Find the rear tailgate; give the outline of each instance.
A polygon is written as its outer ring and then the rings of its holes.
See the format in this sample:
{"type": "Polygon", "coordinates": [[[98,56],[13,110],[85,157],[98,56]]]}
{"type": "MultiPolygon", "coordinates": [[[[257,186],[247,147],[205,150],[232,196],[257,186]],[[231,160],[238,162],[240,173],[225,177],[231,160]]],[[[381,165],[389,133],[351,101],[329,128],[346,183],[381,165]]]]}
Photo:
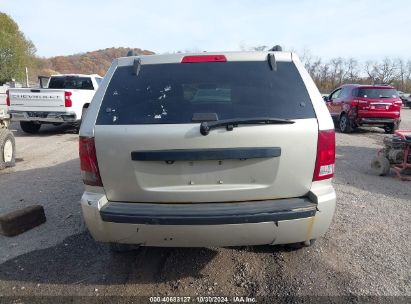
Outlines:
{"type": "Polygon", "coordinates": [[[362,117],[366,117],[373,118],[371,117],[386,118],[398,118],[400,114],[402,103],[401,99],[399,98],[395,89],[388,87],[375,87],[361,87],[357,88],[353,95],[358,95],[358,101],[357,99],[359,115],[362,117]]]}
{"type": "Polygon", "coordinates": [[[106,91],[94,130],[96,150],[101,177],[107,197],[111,201],[178,203],[207,202],[228,202],[298,197],[306,195],[311,187],[316,158],[318,134],[318,122],[305,86],[293,62],[277,62],[277,70],[273,71],[267,62],[250,62],[199,63],[191,64],[164,64],[142,65],[138,78],[131,67],[121,67],[117,69],[106,91]],[[208,115],[196,115],[203,117],[217,115],[219,120],[236,118],[273,117],[292,120],[294,124],[273,124],[237,125],[232,129],[221,128],[212,130],[206,137],[200,133],[200,121],[192,122],[197,113],[208,115]]]}
{"type": "Polygon", "coordinates": [[[10,101],[10,110],[21,111],[42,111],[65,112],[65,91],[56,89],[37,89],[24,88],[20,89],[9,89],[10,101]]]}

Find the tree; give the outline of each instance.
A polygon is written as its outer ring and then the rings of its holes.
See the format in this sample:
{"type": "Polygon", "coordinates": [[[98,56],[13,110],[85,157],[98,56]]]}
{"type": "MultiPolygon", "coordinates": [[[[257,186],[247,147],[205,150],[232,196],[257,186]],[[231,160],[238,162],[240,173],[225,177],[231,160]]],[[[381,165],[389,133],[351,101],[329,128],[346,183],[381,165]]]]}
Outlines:
{"type": "Polygon", "coordinates": [[[36,50],[33,43],[25,37],[23,33],[19,29],[17,24],[6,14],[0,12],[0,85],[12,79],[23,80],[25,75],[25,66],[31,66],[34,60],[34,54],[36,50]]]}

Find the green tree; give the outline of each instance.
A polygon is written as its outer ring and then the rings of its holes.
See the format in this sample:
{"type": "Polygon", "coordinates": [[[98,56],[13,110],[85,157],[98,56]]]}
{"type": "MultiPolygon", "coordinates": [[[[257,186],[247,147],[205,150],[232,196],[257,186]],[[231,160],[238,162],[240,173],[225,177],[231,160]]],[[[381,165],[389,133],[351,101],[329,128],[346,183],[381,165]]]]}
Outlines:
{"type": "Polygon", "coordinates": [[[36,50],[33,43],[25,37],[23,33],[19,29],[18,25],[6,14],[0,12],[0,85],[12,79],[23,80],[25,75],[25,67],[30,66],[34,63],[35,59],[34,55],[36,50]]]}

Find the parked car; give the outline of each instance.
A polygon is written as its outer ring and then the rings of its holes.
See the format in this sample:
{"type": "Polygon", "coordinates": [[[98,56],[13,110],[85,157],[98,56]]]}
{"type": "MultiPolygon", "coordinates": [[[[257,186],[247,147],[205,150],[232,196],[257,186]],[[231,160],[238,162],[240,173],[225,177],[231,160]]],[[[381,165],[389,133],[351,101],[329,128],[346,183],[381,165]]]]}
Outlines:
{"type": "Polygon", "coordinates": [[[158,55],[115,59],[94,98],[80,130],[80,159],[85,189],[81,202],[84,218],[89,230],[96,240],[111,243],[113,250],[121,249],[128,244],[177,247],[184,246],[228,246],[294,243],[308,245],[327,231],[334,213],[336,197],[331,181],[334,173],[335,151],[335,135],[333,122],[318,90],[296,55],[288,52],[272,51],[268,52],[243,52],[158,55]]]}
{"type": "Polygon", "coordinates": [[[98,88],[102,78],[98,75],[67,74],[63,75],[54,75],[50,77],[47,88],[12,88],[8,91],[9,101],[9,111],[13,121],[19,121],[23,131],[27,133],[37,133],[42,124],[55,124],[70,123],[79,127],[82,119],[95,93],[98,88]]]}
{"type": "Polygon", "coordinates": [[[403,103],[405,107],[411,108],[411,96],[407,97],[407,98],[403,100],[403,103]]]}
{"type": "Polygon", "coordinates": [[[398,91],[398,94],[401,99],[402,100],[404,105],[406,105],[407,98],[408,100],[410,97],[410,93],[405,93],[401,91],[398,91]]]}
{"type": "Polygon", "coordinates": [[[7,167],[11,167],[15,165],[15,152],[16,154],[15,145],[15,139],[12,132],[8,129],[9,125],[10,117],[8,114],[7,101],[7,96],[5,92],[5,87],[0,85],[0,170],[1,170],[7,167]]]}
{"type": "Polygon", "coordinates": [[[361,126],[374,126],[383,128],[386,133],[392,133],[399,128],[401,119],[400,114],[402,103],[397,91],[392,86],[385,86],[346,84],[334,90],[326,100],[326,104],[333,119],[337,122],[342,133],[349,133],[361,126]]]}

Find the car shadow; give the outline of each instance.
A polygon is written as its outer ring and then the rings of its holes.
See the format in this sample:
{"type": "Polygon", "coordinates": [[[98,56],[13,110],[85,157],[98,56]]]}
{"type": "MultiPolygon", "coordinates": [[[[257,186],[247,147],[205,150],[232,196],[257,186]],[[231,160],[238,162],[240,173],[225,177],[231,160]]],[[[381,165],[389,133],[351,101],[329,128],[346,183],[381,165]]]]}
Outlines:
{"type": "Polygon", "coordinates": [[[42,125],[38,133],[34,134],[29,134],[24,132],[21,128],[19,124],[20,123],[15,122],[11,124],[10,128],[12,131],[15,137],[39,137],[56,136],[60,136],[66,134],[78,134],[78,129],[74,126],[70,124],[63,124],[59,125],[47,124],[42,125]]]}
{"type": "Polygon", "coordinates": [[[201,277],[201,270],[218,254],[215,250],[203,248],[167,248],[143,247],[133,251],[121,253],[114,253],[110,251],[108,245],[94,241],[88,232],[71,236],[65,239],[60,243],[52,247],[27,253],[7,261],[0,265],[0,280],[56,284],[104,284],[112,285],[128,283],[147,283],[166,282],[188,277],[201,277]]]}

